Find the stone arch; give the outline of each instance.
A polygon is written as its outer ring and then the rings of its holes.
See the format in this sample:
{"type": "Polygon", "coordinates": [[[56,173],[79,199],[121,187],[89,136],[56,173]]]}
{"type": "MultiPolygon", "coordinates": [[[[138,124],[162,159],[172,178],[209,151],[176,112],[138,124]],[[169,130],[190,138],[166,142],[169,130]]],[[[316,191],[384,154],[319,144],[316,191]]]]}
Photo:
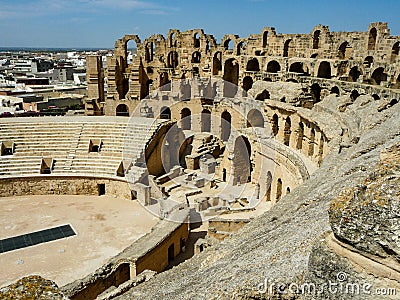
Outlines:
{"type": "Polygon", "coordinates": [[[272,73],[276,73],[280,71],[281,70],[281,66],[280,65],[277,61],[273,60],[269,62],[268,61],[267,68],[267,72],[272,73]]]}
{"type": "Polygon", "coordinates": [[[153,61],[154,57],[153,48],[153,43],[151,42],[152,43],[147,43],[145,46],[145,60],[146,62],[150,62],[153,61]]]}
{"type": "Polygon", "coordinates": [[[199,51],[195,51],[194,53],[193,51],[192,58],[191,62],[194,63],[200,63],[201,61],[201,53],[199,51]]]}
{"type": "Polygon", "coordinates": [[[337,86],[333,86],[330,91],[331,94],[335,94],[339,96],[340,96],[340,91],[338,87],[337,86]]]}
{"type": "Polygon", "coordinates": [[[320,32],[320,30],[316,30],[314,33],[313,38],[313,47],[311,48],[315,49],[319,49],[320,37],[321,30],[320,32]]]}
{"type": "Polygon", "coordinates": [[[125,43],[125,47],[126,61],[127,65],[130,65],[134,59],[135,56],[136,58],[138,47],[138,43],[132,38],[133,39],[128,39],[125,43]]]}
{"type": "Polygon", "coordinates": [[[236,48],[236,55],[243,55],[245,54],[246,42],[242,41],[239,43],[238,44],[236,48]]]}
{"type": "Polygon", "coordinates": [[[291,130],[291,120],[289,116],[285,119],[284,135],[284,139],[283,141],[284,145],[289,146],[290,142],[291,130]]]}
{"type": "Polygon", "coordinates": [[[169,107],[165,106],[163,106],[162,108],[161,106],[160,113],[160,119],[165,119],[170,120],[171,118],[171,111],[169,107]]]}
{"type": "Polygon", "coordinates": [[[282,195],[282,185],[283,187],[282,179],[280,178],[277,179],[276,192],[276,202],[277,202],[281,199],[282,195]]]}
{"type": "Polygon", "coordinates": [[[319,65],[318,69],[318,73],[317,77],[321,78],[330,79],[331,77],[331,68],[330,63],[326,61],[322,61],[319,65]]]}
{"type": "Polygon", "coordinates": [[[193,42],[194,48],[200,48],[200,40],[199,33],[197,32],[195,32],[193,38],[193,42]]]}
{"type": "Polygon", "coordinates": [[[297,134],[297,138],[296,149],[301,150],[303,146],[304,130],[304,125],[302,121],[300,121],[298,127],[297,134]]]}
{"type": "Polygon", "coordinates": [[[400,74],[399,74],[394,85],[394,88],[400,89],[400,74]]]}
{"type": "Polygon", "coordinates": [[[116,116],[124,116],[129,117],[129,109],[127,105],[125,104],[119,104],[116,108],[116,116]]]}
{"type": "Polygon", "coordinates": [[[160,75],[160,81],[159,79],[160,84],[160,88],[163,90],[169,90],[170,88],[170,82],[169,77],[167,72],[162,72],[160,75]]]}
{"type": "Polygon", "coordinates": [[[211,114],[210,110],[206,109],[203,109],[201,113],[201,132],[211,132],[211,114]]]}
{"type": "Polygon", "coordinates": [[[299,73],[304,74],[308,74],[308,70],[307,66],[306,66],[301,62],[295,62],[291,64],[289,68],[289,72],[299,73]]]}
{"type": "Polygon", "coordinates": [[[251,153],[251,145],[247,137],[240,135],[235,141],[233,163],[233,184],[235,185],[239,183],[242,184],[249,182],[251,182],[251,178],[253,169],[252,170],[251,153]]]}
{"type": "Polygon", "coordinates": [[[262,37],[262,44],[263,48],[267,47],[268,43],[268,37],[269,33],[268,31],[264,31],[262,37]]]}
{"type": "Polygon", "coordinates": [[[311,94],[313,98],[314,103],[317,103],[321,101],[321,88],[319,84],[317,83],[315,83],[311,85],[311,94]]]}
{"type": "Polygon", "coordinates": [[[279,130],[279,118],[277,114],[274,114],[272,118],[272,131],[275,137],[276,135],[277,137],[279,130]]]}
{"type": "Polygon", "coordinates": [[[247,71],[260,71],[259,63],[257,59],[255,58],[250,59],[247,63],[246,70],[247,71]]]}
{"type": "Polygon", "coordinates": [[[364,59],[364,63],[363,63],[366,68],[371,68],[373,64],[374,60],[373,56],[368,56],[364,59]]]}
{"type": "Polygon", "coordinates": [[[397,58],[399,54],[399,48],[400,42],[399,41],[395,43],[392,48],[391,54],[390,63],[394,63],[397,58]]]}
{"type": "Polygon", "coordinates": [[[384,68],[382,67],[377,67],[373,72],[371,76],[371,83],[375,85],[380,85],[382,81],[387,81],[387,75],[388,74],[384,73],[384,68]]]}
{"type": "Polygon", "coordinates": [[[225,40],[224,45],[224,49],[227,50],[234,50],[234,44],[235,44],[233,40],[229,38],[225,40]]]}
{"type": "Polygon", "coordinates": [[[311,157],[314,155],[314,151],[315,137],[315,132],[314,128],[312,128],[310,133],[309,142],[308,156],[311,157]]]}
{"type": "Polygon", "coordinates": [[[167,64],[169,68],[176,68],[179,64],[179,56],[177,52],[176,51],[172,51],[168,53],[167,64]]]}
{"type": "Polygon", "coordinates": [[[229,139],[231,132],[231,115],[228,111],[224,111],[221,115],[221,139],[222,141],[226,141],[229,139]]]}
{"type": "Polygon", "coordinates": [[[269,90],[268,92],[265,88],[261,93],[257,94],[257,97],[256,95],[255,100],[261,100],[261,101],[263,100],[270,99],[270,95],[269,90]]]}
{"type": "Polygon", "coordinates": [[[285,41],[284,46],[283,53],[283,57],[289,57],[293,56],[293,50],[292,43],[293,45],[292,39],[289,39],[285,41]]]}
{"type": "Polygon", "coordinates": [[[270,171],[268,171],[266,177],[266,201],[271,201],[271,195],[272,179],[272,175],[270,171]]]}
{"type": "Polygon", "coordinates": [[[360,94],[357,90],[353,90],[350,95],[351,100],[354,102],[360,95],[360,94]]]}
{"type": "Polygon", "coordinates": [[[213,75],[219,75],[219,74],[222,70],[222,53],[219,51],[215,53],[213,57],[213,75]]]}
{"type": "Polygon", "coordinates": [[[262,111],[260,111],[256,109],[252,109],[248,112],[247,117],[247,127],[259,127],[264,128],[264,118],[261,112],[262,111]]]}
{"type": "Polygon", "coordinates": [[[181,126],[182,130],[191,130],[191,110],[188,108],[183,108],[181,111],[181,126]]]}
{"type": "Polygon", "coordinates": [[[377,37],[377,31],[375,27],[372,27],[369,32],[368,43],[367,49],[370,50],[375,50],[376,41],[377,37]]]}
{"type": "Polygon", "coordinates": [[[310,58],[317,58],[318,57],[318,53],[315,53],[311,54],[310,58]]]}
{"type": "Polygon", "coordinates": [[[173,48],[177,47],[177,43],[176,36],[177,36],[176,32],[171,32],[169,38],[169,45],[172,49],[173,48]]]}
{"type": "Polygon", "coordinates": [[[233,97],[236,95],[238,82],[239,78],[239,64],[236,59],[232,58],[225,61],[224,70],[223,80],[227,82],[224,86],[224,96],[227,97],[233,97]]]}
{"type": "Polygon", "coordinates": [[[286,196],[288,193],[289,195],[291,191],[289,186],[288,188],[287,186],[286,191],[286,196]]]}
{"type": "Polygon", "coordinates": [[[243,90],[245,90],[246,92],[251,89],[253,85],[253,81],[252,77],[248,76],[247,76],[243,78],[243,86],[242,84],[243,90]]]}
{"type": "Polygon", "coordinates": [[[338,51],[338,55],[339,59],[349,59],[351,55],[351,49],[348,42],[346,41],[345,41],[339,46],[338,51]]]}
{"type": "Polygon", "coordinates": [[[373,94],[372,96],[374,100],[380,100],[380,96],[376,94],[373,94]]]}
{"type": "Polygon", "coordinates": [[[362,75],[361,71],[359,70],[357,66],[355,66],[351,68],[349,72],[348,81],[352,82],[356,82],[360,75],[362,75]]]}

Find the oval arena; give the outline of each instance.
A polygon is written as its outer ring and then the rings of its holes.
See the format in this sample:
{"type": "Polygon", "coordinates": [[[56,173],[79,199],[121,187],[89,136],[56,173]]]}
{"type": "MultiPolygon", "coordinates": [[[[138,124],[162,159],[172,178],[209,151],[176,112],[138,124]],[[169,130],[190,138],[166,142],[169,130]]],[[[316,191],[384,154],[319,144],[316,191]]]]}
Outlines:
{"type": "MultiPolygon", "coordinates": [[[[0,165],[1,239],[8,238],[67,224],[75,231],[73,236],[0,254],[0,262],[9,272],[0,277],[0,286],[26,275],[37,274],[55,281],[70,299],[108,299],[140,293],[143,281],[156,282],[163,275],[154,277],[154,272],[160,273],[185,260],[195,260],[222,241],[236,238],[235,232],[263,218],[266,212],[285,208],[285,200],[294,201],[298,188],[305,189],[316,180],[314,175],[329,162],[329,157],[340,155],[353,146],[360,147],[352,159],[369,152],[358,143],[367,133],[396,114],[400,97],[400,81],[399,36],[391,36],[387,23],[371,23],[366,32],[330,32],[327,26],[318,25],[308,34],[277,34],[275,28],[267,27],[260,32],[243,39],[235,35],[226,35],[218,44],[213,36],[201,30],[170,30],[167,37],[158,34],[141,41],[137,35],[127,35],[116,41],[114,54],[108,57],[104,67],[100,56],[87,56],[88,97],[85,101],[85,117],[0,118],[0,165]],[[133,55],[130,48],[136,48],[137,52],[133,55]]],[[[171,274],[185,268],[190,262],[171,270],[171,274]]]]}

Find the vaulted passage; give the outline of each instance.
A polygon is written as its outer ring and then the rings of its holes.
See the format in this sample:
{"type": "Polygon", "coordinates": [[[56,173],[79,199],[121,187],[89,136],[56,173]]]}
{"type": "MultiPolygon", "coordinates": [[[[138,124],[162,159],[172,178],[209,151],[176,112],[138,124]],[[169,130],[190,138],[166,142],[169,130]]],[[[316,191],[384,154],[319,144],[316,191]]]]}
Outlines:
{"type": "Polygon", "coordinates": [[[371,83],[375,85],[380,85],[382,81],[386,81],[387,79],[387,75],[388,74],[384,73],[384,69],[381,67],[378,68],[373,71],[371,78],[371,83]]]}
{"type": "Polygon", "coordinates": [[[207,109],[203,109],[202,113],[201,114],[201,132],[211,132],[211,112],[207,109]]]}
{"type": "Polygon", "coordinates": [[[183,130],[190,130],[191,128],[191,110],[188,108],[183,108],[181,111],[181,126],[183,130]]]}
{"type": "Polygon", "coordinates": [[[252,58],[254,59],[249,60],[246,67],[246,71],[260,71],[259,63],[257,59],[256,58],[252,58]]]}
{"type": "Polygon", "coordinates": [[[296,62],[292,64],[291,63],[289,70],[289,72],[299,73],[304,74],[308,74],[308,70],[306,66],[301,62],[296,62]]]}
{"type": "Polygon", "coordinates": [[[400,42],[397,42],[393,45],[392,50],[390,61],[392,63],[394,63],[397,58],[399,54],[399,46],[400,42]]]}
{"type": "Polygon", "coordinates": [[[348,81],[352,82],[356,82],[360,75],[361,75],[363,74],[359,71],[357,66],[355,66],[351,68],[349,73],[348,80],[348,81]]]}
{"type": "Polygon", "coordinates": [[[289,146],[291,133],[291,121],[290,117],[287,117],[285,121],[284,136],[284,145],[289,146]]]}
{"type": "Polygon", "coordinates": [[[375,27],[372,27],[369,33],[368,44],[368,50],[375,50],[376,41],[377,35],[377,31],[375,27]]]}
{"type": "Polygon", "coordinates": [[[231,132],[231,115],[228,111],[224,111],[221,116],[221,138],[223,141],[227,141],[229,139],[231,132]]]}
{"type": "Polygon", "coordinates": [[[129,116],[129,110],[127,106],[128,105],[123,104],[119,104],[116,108],[116,116],[129,116]]]}
{"type": "Polygon", "coordinates": [[[324,61],[322,62],[321,62],[318,69],[318,73],[317,77],[321,78],[330,79],[331,77],[331,67],[329,62],[324,61]]]}
{"type": "Polygon", "coordinates": [[[233,167],[233,185],[239,184],[243,184],[251,181],[252,170],[251,155],[251,146],[249,140],[244,136],[239,136],[235,142],[234,150],[233,167]]]}
{"type": "Polygon", "coordinates": [[[246,76],[245,78],[244,76],[243,83],[243,88],[246,92],[251,89],[253,85],[253,81],[252,77],[248,76],[246,76]]]}
{"type": "Polygon", "coordinates": [[[276,61],[270,61],[267,66],[267,72],[274,73],[280,72],[281,68],[280,64],[276,61]]]}
{"type": "Polygon", "coordinates": [[[250,110],[247,116],[247,127],[259,127],[263,128],[264,126],[264,119],[262,114],[259,110],[253,109],[251,110],[250,110]]]}
{"type": "Polygon", "coordinates": [[[225,97],[233,97],[236,95],[238,82],[239,80],[239,66],[238,62],[234,59],[229,59],[225,61],[224,70],[224,74],[223,79],[229,83],[233,83],[231,85],[229,84],[225,84],[224,93],[225,97]]]}

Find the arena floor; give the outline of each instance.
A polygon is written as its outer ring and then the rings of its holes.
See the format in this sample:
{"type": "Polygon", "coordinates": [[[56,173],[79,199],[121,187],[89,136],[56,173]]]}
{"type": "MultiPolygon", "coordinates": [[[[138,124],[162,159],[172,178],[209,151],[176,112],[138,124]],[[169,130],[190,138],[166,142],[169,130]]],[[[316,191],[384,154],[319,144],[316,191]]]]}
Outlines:
{"type": "Polygon", "coordinates": [[[70,224],[76,233],[75,236],[0,254],[0,286],[4,286],[26,275],[37,274],[54,281],[61,286],[87,275],[98,268],[111,257],[117,254],[133,242],[148,232],[158,222],[158,218],[150,214],[137,202],[110,196],[79,196],[54,195],[50,196],[0,197],[0,239],[2,239],[63,225],[70,224]]]}

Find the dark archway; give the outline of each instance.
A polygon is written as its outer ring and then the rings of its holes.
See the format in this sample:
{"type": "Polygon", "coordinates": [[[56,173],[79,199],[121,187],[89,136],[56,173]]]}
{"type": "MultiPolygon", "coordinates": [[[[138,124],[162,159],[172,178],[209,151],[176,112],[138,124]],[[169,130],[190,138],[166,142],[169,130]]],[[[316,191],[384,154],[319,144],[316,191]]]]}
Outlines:
{"type": "Polygon", "coordinates": [[[314,33],[313,38],[313,49],[317,49],[319,48],[320,34],[320,30],[316,30],[314,33]]]}
{"type": "Polygon", "coordinates": [[[382,81],[387,81],[387,75],[388,74],[384,73],[384,68],[382,67],[378,67],[380,68],[375,69],[373,73],[372,74],[371,79],[371,83],[375,85],[380,85],[382,81]]]}
{"type": "Polygon", "coordinates": [[[122,116],[129,117],[129,110],[127,105],[123,104],[119,104],[116,108],[116,116],[122,116]]]}
{"type": "Polygon", "coordinates": [[[191,62],[194,63],[200,63],[201,61],[201,53],[197,51],[192,54],[192,58],[191,62]]]}
{"type": "Polygon", "coordinates": [[[291,130],[291,120],[289,116],[288,116],[285,121],[284,136],[284,142],[283,140],[284,145],[289,146],[290,142],[291,130]]]}
{"type": "Polygon", "coordinates": [[[279,119],[277,114],[274,114],[272,118],[272,131],[275,137],[276,135],[277,137],[277,135],[279,131],[279,119]]]}
{"type": "Polygon", "coordinates": [[[255,58],[253,58],[249,60],[246,67],[246,71],[260,71],[259,63],[257,59],[255,58]]]}
{"type": "Polygon", "coordinates": [[[137,55],[137,44],[135,40],[128,40],[126,43],[125,49],[126,51],[126,59],[127,65],[133,64],[132,63],[133,61],[137,55]]]}
{"type": "Polygon", "coordinates": [[[339,96],[340,95],[340,91],[338,87],[336,86],[335,86],[331,88],[330,92],[331,94],[335,94],[339,96]]]}
{"type": "Polygon", "coordinates": [[[213,57],[213,75],[219,75],[219,74],[222,70],[222,53],[220,52],[216,52],[213,57]]]}
{"type": "Polygon", "coordinates": [[[262,114],[259,110],[255,109],[251,109],[247,115],[247,127],[259,127],[263,128],[264,126],[264,118],[262,114]]]}
{"type": "Polygon", "coordinates": [[[310,133],[309,142],[308,156],[311,157],[314,155],[314,151],[315,137],[315,132],[314,128],[312,128],[310,133]]]}
{"type": "Polygon", "coordinates": [[[289,57],[293,56],[293,51],[292,47],[291,43],[292,45],[292,40],[290,39],[288,40],[286,40],[284,44],[283,55],[283,57],[289,57]]]}
{"type": "Polygon", "coordinates": [[[297,149],[301,150],[303,146],[304,130],[304,126],[303,122],[299,122],[299,126],[297,132],[297,138],[296,149],[297,149]]]}
{"type": "Polygon", "coordinates": [[[160,89],[165,91],[170,90],[170,82],[169,77],[167,72],[164,72],[160,74],[160,89]]]}
{"type": "Polygon", "coordinates": [[[274,73],[276,73],[280,71],[281,70],[281,66],[280,65],[277,61],[273,60],[274,61],[270,61],[267,65],[267,72],[274,73]]]}
{"type": "Polygon", "coordinates": [[[264,31],[263,35],[262,42],[264,49],[268,44],[268,37],[269,33],[268,31],[264,31]]]}
{"type": "Polygon", "coordinates": [[[182,130],[191,130],[191,110],[188,108],[183,108],[181,111],[181,124],[182,130]]]}
{"type": "Polygon", "coordinates": [[[308,74],[308,71],[306,66],[301,62],[294,62],[296,63],[292,63],[289,68],[289,72],[299,73],[304,74],[308,74]]]}
{"type": "Polygon", "coordinates": [[[265,88],[263,91],[256,96],[255,100],[261,100],[261,101],[263,100],[270,99],[270,94],[265,88]]]}
{"type": "Polygon", "coordinates": [[[203,109],[201,113],[201,132],[211,132],[211,112],[207,109],[203,109]]]}
{"type": "Polygon", "coordinates": [[[277,202],[281,199],[282,195],[282,181],[279,177],[277,180],[276,193],[276,202],[277,202]]]}
{"type": "Polygon", "coordinates": [[[227,39],[224,43],[224,49],[227,50],[233,50],[234,48],[234,44],[235,44],[231,39],[227,39]]]}
{"type": "Polygon", "coordinates": [[[364,59],[364,63],[363,63],[366,68],[371,68],[373,64],[374,59],[373,58],[372,56],[368,56],[364,59]]]}
{"type": "Polygon", "coordinates": [[[194,35],[194,48],[200,48],[200,40],[199,35],[200,34],[196,33],[194,35]]]}
{"type": "Polygon", "coordinates": [[[177,52],[175,51],[170,51],[168,55],[167,64],[169,68],[176,68],[179,64],[179,57],[177,52]]]}
{"type": "Polygon", "coordinates": [[[233,173],[234,175],[233,184],[239,184],[237,183],[243,184],[251,181],[252,171],[253,171],[252,167],[251,158],[251,145],[246,136],[240,136],[236,139],[234,148],[233,167],[233,173]]]}
{"type": "Polygon", "coordinates": [[[170,120],[171,118],[171,111],[169,107],[168,107],[165,106],[160,109],[160,119],[165,119],[170,120]]]}
{"type": "Polygon", "coordinates": [[[340,59],[348,59],[350,55],[349,52],[349,43],[346,41],[339,46],[338,53],[339,60],[340,59]]]}
{"type": "Polygon", "coordinates": [[[351,68],[349,72],[348,81],[352,82],[356,82],[360,75],[361,75],[363,74],[359,71],[357,66],[355,66],[351,68]]]}
{"type": "Polygon", "coordinates": [[[237,92],[237,88],[239,77],[239,66],[238,61],[232,58],[225,61],[224,70],[223,80],[224,80],[229,83],[225,83],[224,88],[224,96],[227,97],[233,97],[235,96],[237,92]]]}
{"type": "Polygon", "coordinates": [[[243,88],[246,92],[251,89],[253,85],[253,81],[252,77],[248,76],[247,76],[243,78],[243,84],[242,86],[243,88]]]}
{"type": "Polygon", "coordinates": [[[313,98],[314,103],[317,103],[321,101],[321,88],[318,83],[315,83],[311,85],[311,94],[313,98]]]}
{"type": "Polygon", "coordinates": [[[397,42],[393,45],[391,54],[390,63],[394,63],[397,58],[399,54],[399,46],[400,42],[397,42]]]}
{"type": "Polygon", "coordinates": [[[353,90],[350,95],[351,100],[354,102],[360,95],[358,91],[357,90],[353,90]]]}
{"type": "Polygon", "coordinates": [[[330,79],[331,77],[331,68],[330,63],[326,61],[322,61],[319,66],[318,70],[318,74],[317,77],[321,78],[330,79]]]}
{"type": "Polygon", "coordinates": [[[226,141],[229,139],[231,132],[231,115],[228,111],[224,111],[221,116],[221,137],[222,141],[226,141]]]}
{"type": "Polygon", "coordinates": [[[376,41],[377,37],[377,31],[375,27],[372,27],[369,33],[368,44],[368,50],[375,50],[376,41]]]}

